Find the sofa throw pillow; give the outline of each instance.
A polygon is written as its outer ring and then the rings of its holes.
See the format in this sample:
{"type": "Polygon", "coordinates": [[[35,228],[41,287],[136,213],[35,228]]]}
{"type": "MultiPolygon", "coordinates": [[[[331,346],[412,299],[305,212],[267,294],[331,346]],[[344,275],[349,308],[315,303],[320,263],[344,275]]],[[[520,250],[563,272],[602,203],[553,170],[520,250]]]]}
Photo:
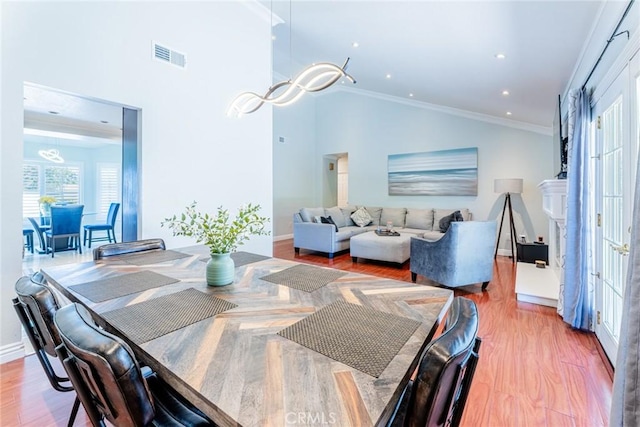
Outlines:
{"type": "Polygon", "coordinates": [[[338,227],[333,220],[331,216],[327,216],[329,217],[320,217],[321,223],[330,224],[334,225],[336,233],[338,231],[338,227]]]}
{"type": "Polygon", "coordinates": [[[372,219],[372,218],[368,212],[364,207],[359,207],[351,216],[352,220],[360,227],[363,227],[371,223],[372,219]]]}
{"type": "Polygon", "coordinates": [[[345,227],[346,226],[346,222],[343,215],[342,211],[339,207],[335,206],[336,207],[329,208],[325,208],[325,212],[324,216],[328,218],[330,216],[334,222],[338,227],[339,228],[345,227]]]}
{"type": "Polygon", "coordinates": [[[441,232],[444,233],[449,229],[450,225],[451,222],[464,221],[463,217],[460,211],[458,210],[449,215],[444,217],[440,219],[439,223],[439,227],[441,232]]]}
{"type": "Polygon", "coordinates": [[[318,207],[320,208],[304,208],[300,209],[300,215],[304,223],[305,222],[313,222],[314,217],[317,216],[321,216],[325,215],[324,208],[322,207],[318,207]]]}
{"type": "Polygon", "coordinates": [[[345,208],[340,208],[342,212],[344,220],[345,220],[345,226],[355,226],[355,222],[351,219],[351,215],[355,212],[356,208],[347,207],[345,208]]]}

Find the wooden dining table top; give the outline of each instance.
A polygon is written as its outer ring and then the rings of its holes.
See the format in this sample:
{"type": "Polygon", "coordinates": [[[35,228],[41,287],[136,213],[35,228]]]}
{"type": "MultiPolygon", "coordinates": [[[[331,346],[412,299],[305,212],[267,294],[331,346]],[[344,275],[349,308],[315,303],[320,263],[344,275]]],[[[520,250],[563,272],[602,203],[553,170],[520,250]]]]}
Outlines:
{"type": "Polygon", "coordinates": [[[100,326],[121,337],[131,346],[141,363],[150,366],[164,380],[205,413],[218,425],[269,426],[298,425],[328,425],[353,426],[384,425],[392,415],[393,409],[417,364],[424,347],[433,337],[453,298],[451,290],[348,272],[325,286],[310,292],[267,281],[262,277],[302,264],[294,261],[269,258],[236,267],[234,284],[221,287],[207,286],[205,276],[207,246],[192,246],[173,250],[187,256],[178,259],[148,264],[126,262],[127,256],[110,257],[104,260],[42,268],[42,272],[53,287],[71,301],[80,303],[89,309],[100,326]],[[335,302],[343,302],[418,321],[417,328],[377,378],[281,336],[280,332],[335,302]],[[143,343],[135,342],[103,318],[112,311],[176,293],[192,288],[238,306],[143,343]],[[95,303],[78,292],[72,286],[132,273],[149,271],[178,280],[169,284],[95,303]]]}

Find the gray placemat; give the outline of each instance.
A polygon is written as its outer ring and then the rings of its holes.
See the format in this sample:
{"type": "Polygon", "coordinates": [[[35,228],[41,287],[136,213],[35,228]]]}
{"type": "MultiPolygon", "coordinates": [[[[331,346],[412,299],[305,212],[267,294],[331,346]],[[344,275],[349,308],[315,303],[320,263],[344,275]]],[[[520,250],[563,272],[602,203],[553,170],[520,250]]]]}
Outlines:
{"type": "Polygon", "coordinates": [[[94,302],[101,302],[158,287],[178,282],[180,280],[150,271],[145,270],[139,272],[124,274],[68,287],[69,289],[77,293],[94,302]]]}
{"type": "MultiPolygon", "coordinates": [[[[252,263],[272,258],[265,256],[247,252],[240,251],[238,252],[231,253],[231,257],[234,262],[235,267],[240,267],[252,263]]],[[[208,255],[198,259],[200,260],[198,261],[207,262],[211,259],[208,255]]]]}
{"type": "Polygon", "coordinates": [[[240,252],[231,253],[231,257],[235,263],[235,267],[239,267],[248,264],[268,259],[270,259],[270,257],[252,253],[242,251],[238,251],[240,252]]]}
{"type": "Polygon", "coordinates": [[[383,312],[370,308],[344,302],[338,300],[277,333],[281,336],[374,377],[379,377],[387,366],[413,334],[420,324],[418,321],[383,312]]]}
{"type": "Polygon", "coordinates": [[[323,287],[348,273],[336,270],[317,267],[309,265],[297,265],[263,277],[261,279],[270,282],[287,286],[291,288],[308,292],[312,292],[323,287]]]}
{"type": "Polygon", "coordinates": [[[139,344],[149,341],[215,315],[238,306],[235,304],[197,290],[193,288],[189,289],[104,313],[100,315],[113,326],[118,329],[133,341],[139,344]]]}
{"type": "Polygon", "coordinates": [[[159,250],[145,253],[135,254],[124,256],[120,259],[130,264],[139,265],[154,264],[183,258],[191,256],[191,255],[171,250],[159,250]]]}

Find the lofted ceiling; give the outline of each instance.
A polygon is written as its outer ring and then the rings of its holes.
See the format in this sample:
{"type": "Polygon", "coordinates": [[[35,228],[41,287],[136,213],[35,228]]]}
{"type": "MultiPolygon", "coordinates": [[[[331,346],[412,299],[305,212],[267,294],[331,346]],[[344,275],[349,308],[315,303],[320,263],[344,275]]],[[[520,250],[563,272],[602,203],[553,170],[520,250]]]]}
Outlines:
{"type": "Polygon", "coordinates": [[[472,112],[550,129],[557,106],[557,97],[567,86],[602,5],[602,1],[538,1],[324,1],[275,1],[262,3],[285,22],[274,27],[274,68],[277,74],[286,78],[293,77],[306,65],[316,62],[330,62],[340,65],[350,56],[348,71],[357,81],[353,88],[420,102],[472,112]],[[495,58],[498,53],[505,54],[505,59],[495,58]]]}
{"type": "MultiPolygon", "coordinates": [[[[602,1],[525,1],[515,0],[493,1],[446,1],[312,0],[274,1],[260,0],[261,5],[275,14],[273,32],[274,43],[273,58],[274,79],[293,77],[307,65],[317,62],[330,62],[340,65],[350,56],[348,71],[358,82],[354,85],[344,83],[339,89],[364,91],[409,102],[460,110],[550,131],[557,105],[557,97],[566,87],[602,6],[602,1]],[[497,53],[505,54],[505,59],[497,59],[497,53]]],[[[121,108],[110,104],[44,89],[37,86],[25,85],[25,127],[86,135],[90,138],[113,140],[120,139],[121,108]]]]}

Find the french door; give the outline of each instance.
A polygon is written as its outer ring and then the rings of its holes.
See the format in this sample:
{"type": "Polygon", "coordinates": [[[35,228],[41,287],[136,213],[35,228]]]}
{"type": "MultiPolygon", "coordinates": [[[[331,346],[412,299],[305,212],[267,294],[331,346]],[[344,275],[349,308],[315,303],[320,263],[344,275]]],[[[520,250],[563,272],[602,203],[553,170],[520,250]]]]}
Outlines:
{"type": "Polygon", "coordinates": [[[610,360],[615,366],[619,337],[624,289],[626,282],[630,236],[631,231],[635,172],[638,146],[636,132],[631,122],[637,125],[637,120],[631,120],[638,113],[636,94],[630,89],[637,84],[632,78],[633,60],[620,74],[596,102],[593,108],[594,156],[595,161],[594,168],[595,193],[594,202],[595,215],[594,256],[594,276],[596,317],[595,332],[610,360]]]}

